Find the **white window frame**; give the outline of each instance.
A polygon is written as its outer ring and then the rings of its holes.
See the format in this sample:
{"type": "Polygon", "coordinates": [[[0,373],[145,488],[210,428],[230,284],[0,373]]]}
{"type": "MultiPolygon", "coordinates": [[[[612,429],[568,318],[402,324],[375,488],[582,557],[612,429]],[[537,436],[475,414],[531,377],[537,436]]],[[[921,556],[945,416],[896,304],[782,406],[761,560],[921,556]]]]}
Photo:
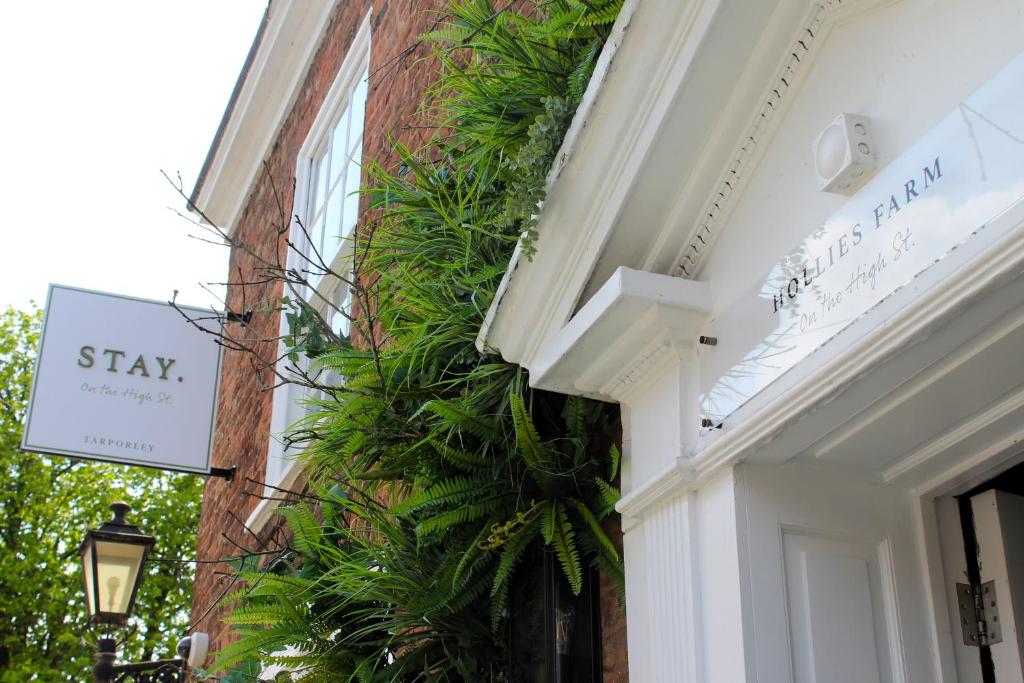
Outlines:
{"type": "MultiPolygon", "coordinates": [[[[330,139],[331,131],[353,96],[358,93],[360,82],[369,73],[370,53],[371,13],[367,13],[333,82],[298,154],[291,234],[292,242],[304,250],[309,248],[302,226],[308,226],[307,217],[310,211],[311,187],[316,175],[313,167],[314,161],[330,139]]],[[[271,487],[290,488],[298,478],[301,468],[294,458],[295,450],[287,447],[282,438],[287,429],[302,417],[305,409],[301,402],[309,396],[308,390],[298,385],[285,384],[274,389],[270,437],[267,454],[264,495],[270,498],[280,498],[271,487]]],[[[347,285],[337,278],[326,276],[313,283],[315,290],[307,293],[306,299],[319,309],[328,307],[322,302],[339,294],[348,299],[347,285]]],[[[336,253],[331,256],[329,265],[333,272],[341,273],[351,270],[352,248],[352,235],[359,217],[341,240],[336,253]]],[[[257,531],[265,522],[276,505],[275,501],[263,500],[250,517],[246,525],[257,531]]],[[[302,256],[293,252],[288,254],[289,267],[308,265],[302,256]]],[[[282,314],[280,325],[282,338],[288,332],[287,321],[282,314]]],[[[364,110],[361,147],[365,147],[365,114],[364,110]]],[[[278,354],[283,354],[285,349],[282,343],[278,354]]]]}

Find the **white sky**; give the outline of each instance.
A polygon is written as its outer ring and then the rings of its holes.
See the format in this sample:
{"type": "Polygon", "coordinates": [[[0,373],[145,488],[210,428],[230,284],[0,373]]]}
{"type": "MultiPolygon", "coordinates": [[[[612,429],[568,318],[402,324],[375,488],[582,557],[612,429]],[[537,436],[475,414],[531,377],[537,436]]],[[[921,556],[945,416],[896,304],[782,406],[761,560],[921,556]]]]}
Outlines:
{"type": "Polygon", "coordinates": [[[0,307],[27,307],[31,299],[43,305],[48,282],[165,300],[178,288],[180,302],[205,305],[215,301],[196,284],[225,279],[227,250],[188,238],[196,229],[166,207],[183,208],[183,203],[159,172],[181,173],[190,192],[263,14],[267,0],[22,0],[4,4],[0,26],[0,136],[0,202],[4,208],[0,237],[0,307]]]}

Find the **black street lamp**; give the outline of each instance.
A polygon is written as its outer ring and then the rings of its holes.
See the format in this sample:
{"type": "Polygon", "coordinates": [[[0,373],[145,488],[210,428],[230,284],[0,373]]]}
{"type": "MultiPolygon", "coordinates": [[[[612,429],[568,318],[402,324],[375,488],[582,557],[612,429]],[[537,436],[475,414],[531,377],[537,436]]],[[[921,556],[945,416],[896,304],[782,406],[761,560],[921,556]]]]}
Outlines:
{"type": "Polygon", "coordinates": [[[146,558],[155,542],[154,537],[143,534],[137,527],[127,522],[125,518],[131,507],[125,503],[120,502],[110,505],[114,518],[97,529],[89,530],[78,551],[82,561],[90,622],[114,625],[125,625],[132,610],[141,579],[146,558]]]}
{"type": "MultiPolygon", "coordinates": [[[[135,526],[125,520],[130,508],[127,504],[120,502],[110,505],[115,517],[97,529],[89,530],[79,550],[82,563],[90,623],[121,626],[126,624],[131,613],[142,577],[146,559],[155,542],[154,537],[144,534],[135,526]]],[[[184,660],[180,658],[138,663],[116,664],[116,639],[108,636],[98,639],[95,665],[93,671],[95,681],[101,683],[131,681],[138,683],[180,683],[184,675],[184,660]]]]}

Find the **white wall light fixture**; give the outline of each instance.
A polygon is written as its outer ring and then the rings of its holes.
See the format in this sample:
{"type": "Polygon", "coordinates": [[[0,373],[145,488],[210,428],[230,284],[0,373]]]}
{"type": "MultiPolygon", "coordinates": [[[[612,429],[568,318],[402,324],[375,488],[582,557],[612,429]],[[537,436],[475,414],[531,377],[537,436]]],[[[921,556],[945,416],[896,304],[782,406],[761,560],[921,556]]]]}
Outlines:
{"type": "Polygon", "coordinates": [[[209,651],[209,635],[204,632],[192,632],[191,635],[181,639],[177,646],[177,653],[180,658],[184,660],[189,668],[194,669],[201,668],[205,662],[209,651]]]}
{"type": "Polygon", "coordinates": [[[876,166],[876,161],[870,127],[870,122],[866,117],[843,113],[837,116],[818,136],[812,145],[819,190],[838,194],[851,195],[862,186],[871,175],[876,166]]]}

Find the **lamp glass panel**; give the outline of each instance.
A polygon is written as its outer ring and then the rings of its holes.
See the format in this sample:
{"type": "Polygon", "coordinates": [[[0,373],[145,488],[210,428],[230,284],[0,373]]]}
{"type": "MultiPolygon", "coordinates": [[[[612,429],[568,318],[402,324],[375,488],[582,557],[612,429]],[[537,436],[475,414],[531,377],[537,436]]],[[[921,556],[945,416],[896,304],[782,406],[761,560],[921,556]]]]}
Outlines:
{"type": "Polygon", "coordinates": [[[96,541],[97,579],[100,611],[107,613],[127,614],[135,585],[143,560],[146,549],[143,545],[96,541]]]}
{"type": "Polygon", "coordinates": [[[96,610],[95,591],[93,583],[93,544],[90,542],[86,542],[81,551],[81,556],[84,578],[88,611],[90,616],[94,615],[96,610]]]}

